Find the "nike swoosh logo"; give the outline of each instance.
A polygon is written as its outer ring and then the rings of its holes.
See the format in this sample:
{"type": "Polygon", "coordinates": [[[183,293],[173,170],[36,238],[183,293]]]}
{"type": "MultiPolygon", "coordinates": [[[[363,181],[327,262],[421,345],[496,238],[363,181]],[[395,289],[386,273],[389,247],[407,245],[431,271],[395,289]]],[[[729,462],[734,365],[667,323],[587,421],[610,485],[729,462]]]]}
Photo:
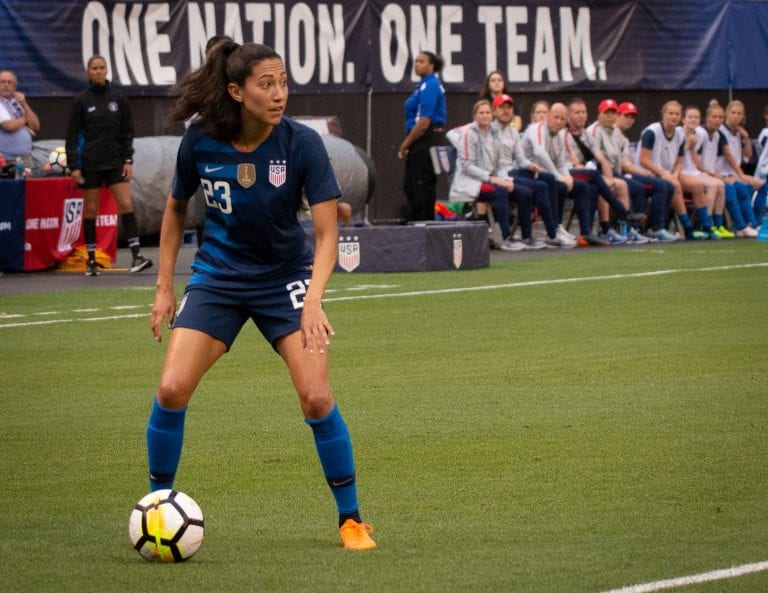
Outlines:
{"type": "Polygon", "coordinates": [[[354,483],[356,477],[352,476],[346,479],[337,481],[335,480],[331,480],[330,482],[330,486],[333,487],[339,487],[347,485],[354,483]]]}
{"type": "Polygon", "coordinates": [[[206,165],[204,169],[205,173],[210,173],[218,171],[223,169],[225,167],[221,166],[217,167],[212,167],[208,165],[206,165]]]}

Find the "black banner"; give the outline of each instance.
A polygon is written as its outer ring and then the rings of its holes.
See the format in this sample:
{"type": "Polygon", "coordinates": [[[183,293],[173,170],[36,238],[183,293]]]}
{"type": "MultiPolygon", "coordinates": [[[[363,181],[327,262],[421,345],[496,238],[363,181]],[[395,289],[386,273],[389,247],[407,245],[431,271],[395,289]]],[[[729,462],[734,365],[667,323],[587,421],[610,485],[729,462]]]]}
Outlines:
{"type": "Polygon", "coordinates": [[[185,72],[200,65],[208,37],[225,33],[239,42],[254,41],[272,46],[284,57],[293,93],[410,91],[413,86],[412,59],[423,48],[440,54],[446,62],[442,80],[453,90],[478,91],[487,72],[500,68],[516,90],[599,89],[673,89],[768,88],[768,69],[754,66],[768,63],[768,2],[743,0],[720,2],[680,1],[672,3],[641,0],[626,2],[487,2],[480,0],[450,3],[362,1],[324,2],[186,2],[141,2],[79,1],[45,5],[29,0],[0,0],[0,66],[15,70],[22,81],[20,87],[31,96],[69,96],[83,88],[85,61],[96,53],[107,58],[111,78],[132,95],[163,95],[185,72]]]}

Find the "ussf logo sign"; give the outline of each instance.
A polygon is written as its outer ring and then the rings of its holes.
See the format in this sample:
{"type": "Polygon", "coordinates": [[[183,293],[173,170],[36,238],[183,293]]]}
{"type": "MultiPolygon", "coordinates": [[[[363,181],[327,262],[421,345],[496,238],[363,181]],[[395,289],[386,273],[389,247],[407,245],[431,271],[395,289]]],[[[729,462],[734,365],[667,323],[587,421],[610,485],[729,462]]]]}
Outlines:
{"type": "Polygon", "coordinates": [[[64,200],[62,215],[62,221],[57,248],[59,252],[67,253],[72,250],[72,247],[79,237],[81,232],[81,225],[84,201],[81,197],[69,198],[64,200]]]}
{"type": "Polygon", "coordinates": [[[338,255],[338,262],[340,267],[347,272],[351,272],[359,266],[361,256],[359,238],[356,236],[339,236],[338,255]]]}
{"type": "Polygon", "coordinates": [[[463,257],[463,248],[462,233],[454,233],[452,237],[452,245],[453,263],[455,268],[459,269],[461,265],[463,257]]]}

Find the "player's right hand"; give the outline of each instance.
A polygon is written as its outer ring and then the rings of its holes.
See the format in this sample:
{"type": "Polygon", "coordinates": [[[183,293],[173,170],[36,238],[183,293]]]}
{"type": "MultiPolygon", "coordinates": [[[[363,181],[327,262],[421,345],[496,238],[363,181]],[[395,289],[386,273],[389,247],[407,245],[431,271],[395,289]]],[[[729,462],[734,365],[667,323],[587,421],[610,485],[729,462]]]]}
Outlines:
{"type": "Polygon", "coordinates": [[[158,289],[156,292],[151,312],[150,322],[151,330],[156,341],[161,343],[162,339],[162,325],[165,321],[170,330],[175,318],[176,308],[176,300],[175,295],[172,289],[158,289]]]}

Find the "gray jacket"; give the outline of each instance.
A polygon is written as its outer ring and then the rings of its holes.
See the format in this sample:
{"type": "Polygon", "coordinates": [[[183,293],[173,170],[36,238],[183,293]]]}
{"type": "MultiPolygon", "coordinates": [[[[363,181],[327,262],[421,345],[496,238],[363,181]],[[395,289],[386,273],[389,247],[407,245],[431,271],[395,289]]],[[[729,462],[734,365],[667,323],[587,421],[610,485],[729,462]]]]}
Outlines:
{"type": "Polygon", "coordinates": [[[570,175],[568,164],[566,158],[563,137],[563,130],[556,134],[551,134],[546,122],[531,123],[523,134],[523,149],[526,157],[540,166],[547,172],[556,176],[561,175],[566,176],[570,175]]]}
{"type": "Polygon", "coordinates": [[[487,133],[482,133],[475,122],[458,129],[456,134],[448,134],[457,149],[457,158],[455,172],[451,186],[449,197],[451,201],[471,201],[479,196],[482,183],[487,182],[491,176],[506,178],[511,167],[511,161],[505,157],[500,136],[498,131],[493,125],[487,133]]]}

